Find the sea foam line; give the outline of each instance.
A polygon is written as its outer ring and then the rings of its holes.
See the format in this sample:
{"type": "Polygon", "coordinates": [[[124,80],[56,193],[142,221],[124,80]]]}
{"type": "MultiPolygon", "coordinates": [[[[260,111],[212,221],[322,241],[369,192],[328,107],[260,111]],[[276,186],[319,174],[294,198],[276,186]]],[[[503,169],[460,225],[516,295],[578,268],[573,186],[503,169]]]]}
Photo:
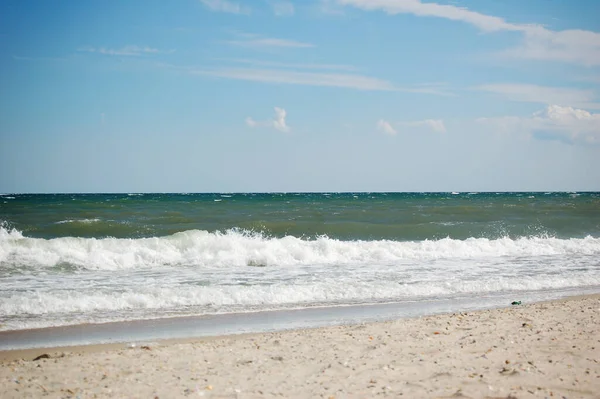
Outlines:
{"type": "Polygon", "coordinates": [[[562,239],[550,237],[524,237],[513,239],[506,237],[497,239],[473,238],[462,240],[447,238],[437,240],[409,241],[376,240],[372,241],[343,241],[326,237],[306,239],[289,236],[281,238],[267,237],[259,233],[237,230],[230,230],[224,233],[193,230],[177,233],[169,236],[132,239],[67,237],[51,239],[27,238],[16,230],[8,230],[2,227],[0,231],[0,268],[24,266],[38,268],[67,264],[81,269],[110,270],[164,266],[193,265],[200,267],[265,266],[277,265],[284,266],[320,264],[327,265],[390,263],[406,260],[420,260],[494,258],[508,256],[595,255],[600,255],[600,238],[593,237],[562,239]]]}

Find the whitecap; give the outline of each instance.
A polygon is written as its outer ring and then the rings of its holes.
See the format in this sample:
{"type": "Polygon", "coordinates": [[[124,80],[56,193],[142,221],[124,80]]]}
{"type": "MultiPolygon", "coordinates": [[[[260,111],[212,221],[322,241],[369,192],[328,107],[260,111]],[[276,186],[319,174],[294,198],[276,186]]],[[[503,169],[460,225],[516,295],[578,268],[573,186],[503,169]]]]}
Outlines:
{"type": "Polygon", "coordinates": [[[439,259],[482,259],[501,258],[507,256],[600,255],[600,238],[593,237],[562,239],[547,236],[512,238],[506,237],[497,239],[473,238],[462,240],[447,238],[437,240],[407,241],[376,240],[372,241],[343,241],[323,236],[313,239],[308,239],[291,236],[276,238],[245,230],[229,230],[225,233],[191,230],[174,234],[169,236],[132,239],[63,237],[51,239],[26,238],[17,230],[0,227],[0,262],[8,262],[13,265],[26,265],[40,269],[67,263],[81,269],[106,270],[148,268],[178,265],[194,265],[199,268],[214,268],[247,266],[249,262],[256,261],[268,266],[323,265],[366,265],[384,262],[400,262],[418,260],[429,261],[439,259]]]}
{"type": "Polygon", "coordinates": [[[98,218],[94,218],[92,219],[69,219],[56,222],[54,223],[56,224],[75,223],[89,224],[99,222],[102,220],[98,218]]]}

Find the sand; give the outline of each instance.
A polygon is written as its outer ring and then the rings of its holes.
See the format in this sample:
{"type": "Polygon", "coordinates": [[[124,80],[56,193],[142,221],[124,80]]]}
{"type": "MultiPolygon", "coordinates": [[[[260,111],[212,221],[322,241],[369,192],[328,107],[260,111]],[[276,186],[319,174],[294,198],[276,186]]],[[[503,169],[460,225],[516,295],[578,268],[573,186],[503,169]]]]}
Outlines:
{"type": "Polygon", "coordinates": [[[42,397],[59,398],[71,397],[76,398],[110,397],[115,398],[171,398],[186,397],[231,398],[275,397],[292,398],[365,398],[376,397],[437,398],[600,398],[600,296],[596,295],[564,300],[465,313],[446,314],[378,323],[193,340],[151,343],[128,348],[124,345],[98,346],[78,348],[17,351],[0,353],[0,398],[42,397]],[[49,358],[31,360],[41,354],[48,354],[49,358]]]}

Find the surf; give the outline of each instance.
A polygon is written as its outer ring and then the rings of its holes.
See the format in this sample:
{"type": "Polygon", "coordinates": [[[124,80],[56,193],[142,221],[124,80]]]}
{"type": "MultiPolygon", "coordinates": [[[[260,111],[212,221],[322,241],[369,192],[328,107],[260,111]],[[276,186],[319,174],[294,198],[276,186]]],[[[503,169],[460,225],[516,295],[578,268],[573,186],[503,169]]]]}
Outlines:
{"type": "Polygon", "coordinates": [[[280,238],[272,237],[260,232],[236,229],[231,229],[224,232],[211,232],[200,230],[189,230],[162,237],[136,238],[96,238],[64,237],[48,239],[26,237],[18,230],[0,227],[0,269],[20,268],[41,269],[65,265],[81,270],[112,270],[184,266],[193,266],[199,268],[292,266],[313,265],[391,264],[410,260],[429,261],[444,259],[475,259],[528,256],[584,255],[595,256],[600,255],[600,238],[591,237],[562,239],[543,235],[513,238],[507,237],[492,239],[474,237],[462,240],[449,238],[415,241],[373,240],[341,240],[322,236],[315,238],[288,236],[280,238]]]}

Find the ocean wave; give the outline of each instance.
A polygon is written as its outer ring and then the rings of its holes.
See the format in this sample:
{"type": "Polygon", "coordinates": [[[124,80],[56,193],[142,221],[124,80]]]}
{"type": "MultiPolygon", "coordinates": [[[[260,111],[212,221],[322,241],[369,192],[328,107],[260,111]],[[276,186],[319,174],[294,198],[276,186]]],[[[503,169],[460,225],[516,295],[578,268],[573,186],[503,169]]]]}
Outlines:
{"type": "Polygon", "coordinates": [[[437,240],[409,241],[376,240],[372,241],[345,241],[324,237],[305,239],[292,236],[272,238],[259,233],[241,230],[229,230],[223,233],[192,230],[177,233],[169,236],[133,239],[68,237],[45,239],[24,237],[18,230],[0,227],[0,270],[17,267],[43,268],[66,264],[79,269],[98,270],[110,270],[144,268],[183,265],[192,265],[200,267],[247,266],[339,265],[354,264],[389,263],[412,260],[460,259],[564,255],[600,255],[600,238],[593,237],[562,239],[550,237],[525,237],[514,239],[506,237],[498,239],[472,238],[461,240],[446,238],[437,240]]]}
{"type": "Polygon", "coordinates": [[[600,276],[580,275],[576,276],[551,276],[489,277],[468,281],[463,280],[433,281],[406,284],[396,281],[357,281],[340,283],[332,279],[308,284],[239,285],[165,287],[160,285],[142,286],[123,292],[109,291],[98,289],[38,292],[34,295],[24,295],[20,293],[4,296],[0,304],[0,317],[24,315],[36,315],[84,313],[144,309],[164,310],[173,309],[203,313],[227,313],[232,311],[271,310],[292,307],[361,303],[371,303],[433,297],[437,298],[465,294],[481,294],[511,291],[536,291],[600,285],[600,276]]]}

